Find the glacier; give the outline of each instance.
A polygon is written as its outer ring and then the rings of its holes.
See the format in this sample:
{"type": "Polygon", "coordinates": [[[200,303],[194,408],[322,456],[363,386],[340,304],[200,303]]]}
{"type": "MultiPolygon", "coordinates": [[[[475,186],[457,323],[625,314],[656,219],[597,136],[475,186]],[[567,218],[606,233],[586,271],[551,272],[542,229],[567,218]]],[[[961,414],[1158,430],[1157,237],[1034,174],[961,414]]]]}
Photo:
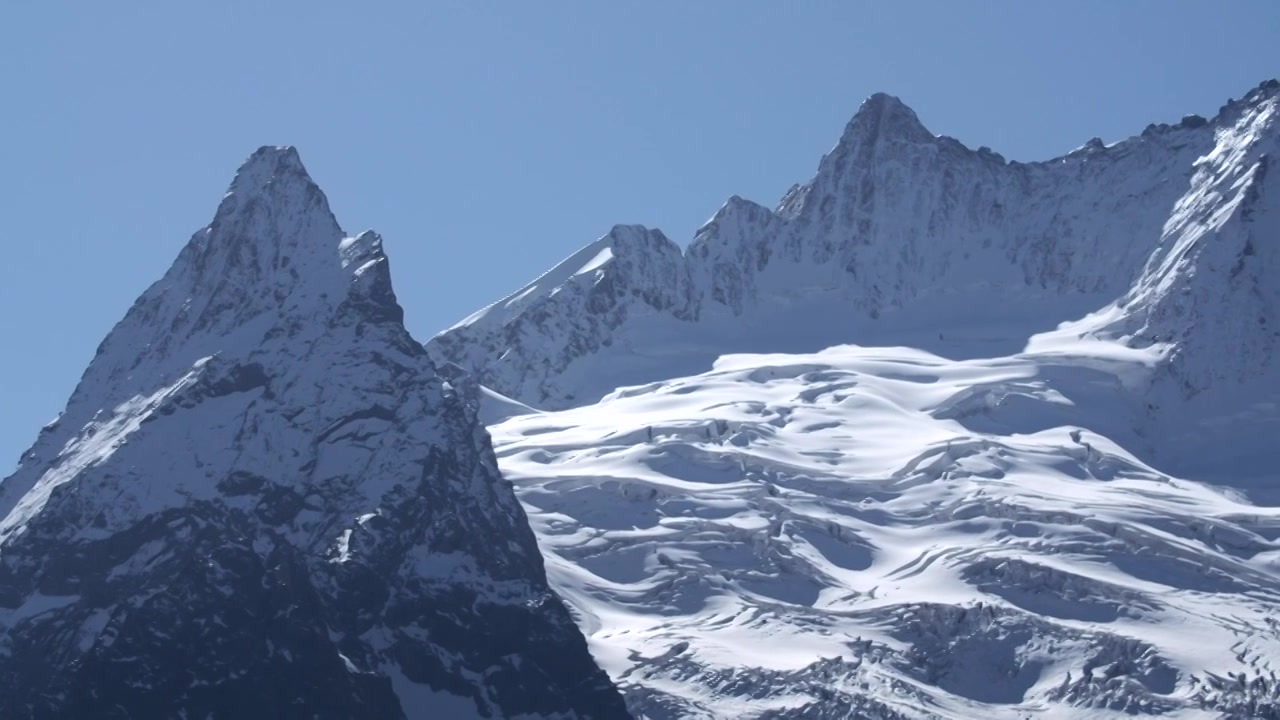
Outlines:
{"type": "Polygon", "coordinates": [[[551,582],[572,608],[595,656],[623,691],[634,715],[647,718],[956,718],[1279,717],[1280,491],[1272,450],[1280,431],[1280,225],[1274,168],[1280,141],[1280,82],[1270,80],[1224,105],[1214,118],[1188,116],[1112,144],[1096,139],[1045,163],[1019,163],[929,132],[905,103],[884,93],[867,98],[809,182],[795,186],[771,209],[734,196],[682,248],[655,229],[620,225],[519,290],[428,340],[429,354],[484,384],[483,407],[503,473],[512,480],[542,545],[551,582]]]}
{"type": "Polygon", "coordinates": [[[916,348],[837,346],[812,354],[725,355],[706,373],[620,389],[596,403],[562,411],[513,415],[491,426],[502,472],[514,482],[542,544],[551,583],[575,611],[597,658],[624,690],[637,718],[1110,718],[1146,714],[1174,717],[1275,717],[1280,708],[1280,615],[1280,511],[1146,465],[1105,433],[1094,418],[1109,410],[1123,418],[1125,398],[1100,370],[1059,367],[1060,357],[1035,355],[954,361],[916,348]]]}
{"type": "Polygon", "coordinates": [[[344,233],[293,147],[261,147],[240,169],[213,217],[103,341],[61,416],[42,430],[0,492],[0,715],[17,717],[882,718],[1280,718],[1280,488],[1271,451],[1280,433],[1280,198],[1274,169],[1280,138],[1280,82],[1268,80],[1206,118],[1190,115],[1111,144],[1095,138],[1058,159],[1023,164],[930,132],[903,101],[881,92],[866,99],[808,182],[795,185],[771,208],[732,196],[682,248],[656,229],[621,224],[521,288],[420,344],[406,331],[379,235],[344,233]]]}

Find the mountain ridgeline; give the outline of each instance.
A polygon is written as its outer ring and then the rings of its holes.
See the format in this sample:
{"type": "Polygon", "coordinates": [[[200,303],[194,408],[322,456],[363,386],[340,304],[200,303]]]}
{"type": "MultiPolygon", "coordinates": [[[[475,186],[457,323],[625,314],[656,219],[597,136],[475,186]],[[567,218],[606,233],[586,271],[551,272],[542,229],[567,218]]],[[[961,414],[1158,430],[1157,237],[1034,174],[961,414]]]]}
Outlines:
{"type": "MultiPolygon", "coordinates": [[[[685,252],[656,230],[622,225],[511,295],[429,340],[428,351],[475,372],[485,386],[534,407],[557,409],[593,402],[619,386],[704,371],[724,352],[809,352],[841,343],[919,346],[956,359],[1020,352],[1031,337],[1072,321],[1075,335],[1159,351],[1158,366],[1139,381],[1153,412],[1134,421],[1144,435],[1188,435],[1167,461],[1194,467],[1198,449],[1231,440],[1170,425],[1160,407],[1190,402],[1197,413],[1228,416],[1277,393],[1280,383],[1280,302],[1279,191],[1273,167],[1280,150],[1280,81],[1269,81],[1228,103],[1210,120],[1191,115],[1174,124],[1149,125],[1140,135],[1109,145],[1095,138],[1062,158],[1033,163],[1009,162],[987,148],[975,150],[925,129],[913,111],[894,97],[878,93],[865,100],[811,180],[790,190],[773,210],[733,196],[696,234],[685,252]]],[[[1265,447],[1248,447],[1239,454],[1257,460],[1265,447]]]]}
{"type": "Polygon", "coordinates": [[[593,660],[562,602],[548,589],[538,546],[510,486],[499,474],[488,435],[477,417],[479,394],[472,383],[445,380],[404,326],[378,235],[345,235],[292,148],[263,147],[242,166],[211,223],[194,235],[166,275],[143,294],[103,342],[59,419],[45,428],[0,491],[0,715],[7,718],[226,718],[627,717],[620,695],[593,660]]]}
{"type": "Polygon", "coordinates": [[[808,183],[794,186],[772,209],[732,196],[682,249],[655,229],[621,224],[517,291],[421,344],[406,331],[379,235],[344,233],[292,147],[261,147],[240,169],[212,219],[106,337],[59,417],[43,429],[0,492],[0,718],[496,718],[945,717],[1223,712],[1230,717],[1280,717],[1275,671],[1280,513],[1272,451],[1280,420],[1280,83],[1272,79],[1205,119],[1193,115],[1108,145],[1097,138],[1055,160],[1022,164],[929,132],[907,105],[887,94],[867,98],[808,183]]]}
{"type": "Polygon", "coordinates": [[[594,655],[623,691],[633,714],[652,720],[747,718],[926,720],[1130,717],[1280,719],[1280,493],[1273,445],[1280,434],[1280,323],[1280,83],[1269,80],[1207,119],[1191,116],[1109,145],[1096,139],[1051,162],[1015,163],[927,131],[909,108],[887,94],[868,97],[809,183],[792,188],[773,210],[732,197],[682,250],[656,230],[621,225],[511,295],[429,340],[427,351],[475,373],[486,387],[483,403],[501,469],[514,484],[544,551],[551,584],[574,610],[594,655]]]}

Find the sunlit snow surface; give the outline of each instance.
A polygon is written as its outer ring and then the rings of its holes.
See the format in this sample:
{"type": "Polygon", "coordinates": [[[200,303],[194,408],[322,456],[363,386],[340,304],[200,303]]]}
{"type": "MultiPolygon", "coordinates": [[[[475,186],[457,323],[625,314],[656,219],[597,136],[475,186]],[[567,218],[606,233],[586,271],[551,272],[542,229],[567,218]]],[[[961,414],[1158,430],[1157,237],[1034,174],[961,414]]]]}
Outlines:
{"type": "Polygon", "coordinates": [[[514,482],[544,550],[550,581],[575,611],[596,656],[643,717],[1006,717],[1085,718],[1150,713],[1181,717],[1256,717],[1274,709],[1280,652],[1280,508],[1256,506],[1231,493],[1160,472],[1128,452],[1132,394],[1120,392],[1153,358],[1117,344],[1069,342],[1051,334],[1035,339],[1024,353],[989,359],[954,360],[906,347],[837,347],[810,355],[725,355],[710,372],[616,391],[594,405],[558,412],[517,415],[490,427],[504,474],[514,482]]]}

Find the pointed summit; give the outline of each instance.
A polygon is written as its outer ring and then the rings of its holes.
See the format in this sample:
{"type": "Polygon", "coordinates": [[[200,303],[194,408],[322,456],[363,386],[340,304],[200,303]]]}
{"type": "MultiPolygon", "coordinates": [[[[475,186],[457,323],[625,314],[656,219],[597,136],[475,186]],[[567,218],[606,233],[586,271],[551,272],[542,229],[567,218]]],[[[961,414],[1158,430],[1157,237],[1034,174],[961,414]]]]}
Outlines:
{"type": "Polygon", "coordinates": [[[933,144],[937,139],[921,123],[915,113],[897,97],[883,93],[876,93],[865,99],[845,128],[834,148],[823,157],[813,180],[798,191],[789,192],[780,209],[787,216],[797,215],[816,200],[844,204],[855,194],[865,203],[870,201],[880,180],[873,169],[885,158],[901,159],[904,153],[914,153],[919,147],[933,144]]]}
{"type": "Polygon", "coordinates": [[[876,111],[883,112],[887,110],[909,112],[914,118],[914,112],[904,103],[898,97],[882,92],[876,92],[866,98],[860,106],[859,112],[863,112],[876,111]]]}
{"type": "Polygon", "coordinates": [[[878,91],[865,99],[853,117],[847,125],[840,141],[841,145],[851,142],[863,144],[872,143],[882,138],[893,137],[904,139],[927,140],[934,138],[920,121],[915,112],[898,98],[878,91]]]}
{"type": "MultiPolygon", "coordinates": [[[[379,311],[370,315],[399,320],[399,309],[383,272],[374,272],[362,283],[352,282],[357,271],[385,264],[380,239],[370,232],[358,238],[345,238],[323,194],[308,175],[295,148],[261,147],[242,164],[209,225],[194,234],[164,276],[145,291],[101,343],[58,424],[76,428],[136,397],[146,397],[201,368],[213,357],[224,363],[240,362],[265,352],[268,339],[301,341],[321,330],[350,292],[359,295],[355,306],[379,311]]],[[[49,459],[64,449],[59,443],[45,444],[56,434],[45,436],[24,456],[23,465],[49,459]]],[[[0,516],[16,502],[19,483],[10,481],[0,492],[0,516]]],[[[0,541],[8,529],[0,518],[0,541]]]]}
{"type": "Polygon", "coordinates": [[[253,192],[276,180],[298,179],[311,183],[297,151],[293,146],[261,146],[239,167],[231,187],[232,193],[238,190],[253,192]]]}
{"type": "Polygon", "coordinates": [[[311,220],[340,232],[323,193],[307,172],[296,149],[291,146],[263,146],[253,153],[238,169],[209,227],[232,222],[237,216],[265,211],[286,221],[311,220]]]}
{"type": "Polygon", "coordinates": [[[292,148],[261,148],[242,166],[209,226],[196,233],[165,276],[142,295],[102,344],[58,421],[47,426],[0,489],[0,717],[92,717],[107,708],[123,717],[359,718],[628,717],[622,698],[594,662],[564,605],[550,592],[535,539],[510,486],[498,472],[472,384],[447,382],[402,325],[380,239],[373,231],[346,238],[292,148]]]}
{"type": "MultiPolygon", "coordinates": [[[[221,245],[235,245],[248,238],[261,249],[275,242],[274,253],[332,254],[334,238],[342,236],[342,231],[332,213],[324,194],[308,174],[296,150],[290,146],[273,147],[265,146],[255,151],[240,167],[205,233],[223,235],[221,245]]],[[[212,238],[204,243],[207,249],[221,244],[212,238]]]]}
{"type": "Polygon", "coordinates": [[[73,399],[73,407],[83,391],[99,395],[86,403],[93,407],[112,406],[133,394],[150,391],[165,379],[187,371],[198,359],[218,354],[245,354],[259,345],[270,328],[291,328],[301,332],[313,327],[312,320],[329,317],[349,294],[353,272],[366,264],[351,259],[381,257],[380,243],[347,240],[324,195],[307,173],[293,147],[264,147],[255,152],[240,168],[209,225],[195,233],[162,279],[149,288],[104,341],[73,399]]]}

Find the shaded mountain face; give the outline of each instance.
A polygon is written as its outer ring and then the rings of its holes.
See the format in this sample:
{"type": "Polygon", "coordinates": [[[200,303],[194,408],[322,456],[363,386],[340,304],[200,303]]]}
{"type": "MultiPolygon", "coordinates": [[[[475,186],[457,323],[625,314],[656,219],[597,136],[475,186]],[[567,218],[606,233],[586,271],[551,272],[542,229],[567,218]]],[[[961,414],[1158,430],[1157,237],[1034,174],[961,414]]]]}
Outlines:
{"type": "Polygon", "coordinates": [[[508,483],[499,474],[487,434],[477,418],[478,389],[463,378],[448,382],[404,329],[378,235],[345,236],[292,148],[261,148],[240,170],[209,226],[195,234],[166,275],[143,294],[103,342],[60,418],[45,429],[0,490],[0,713],[4,717],[234,718],[627,717],[619,695],[594,662],[562,602],[549,590],[535,539],[508,483]]]}
{"type": "MultiPolygon", "coordinates": [[[[878,93],[865,101],[810,182],[792,189],[773,210],[733,197],[700,229],[685,252],[655,230],[621,226],[515,293],[429,340],[428,351],[476,372],[487,387],[533,407],[559,409],[593,402],[616,387],[706,371],[716,357],[728,352],[810,352],[841,343],[918,346],[958,360],[1023,352],[1031,338],[1072,321],[1075,337],[1112,341],[1128,348],[1154,348],[1158,358],[1137,385],[1151,397],[1151,415],[1136,421],[1148,436],[1172,434],[1211,444],[1231,440],[1172,424],[1161,408],[1191,402],[1199,414],[1225,417],[1275,397],[1280,380],[1275,351],[1280,343],[1280,248],[1273,166],[1280,147],[1280,83],[1271,80],[1223,107],[1212,120],[1190,116],[1174,125],[1151,125],[1140,135],[1108,146],[1095,139],[1059,159],[1026,165],[931,134],[898,99],[878,93]]],[[[1197,449],[1170,458],[1195,470],[1197,449]]]]}

